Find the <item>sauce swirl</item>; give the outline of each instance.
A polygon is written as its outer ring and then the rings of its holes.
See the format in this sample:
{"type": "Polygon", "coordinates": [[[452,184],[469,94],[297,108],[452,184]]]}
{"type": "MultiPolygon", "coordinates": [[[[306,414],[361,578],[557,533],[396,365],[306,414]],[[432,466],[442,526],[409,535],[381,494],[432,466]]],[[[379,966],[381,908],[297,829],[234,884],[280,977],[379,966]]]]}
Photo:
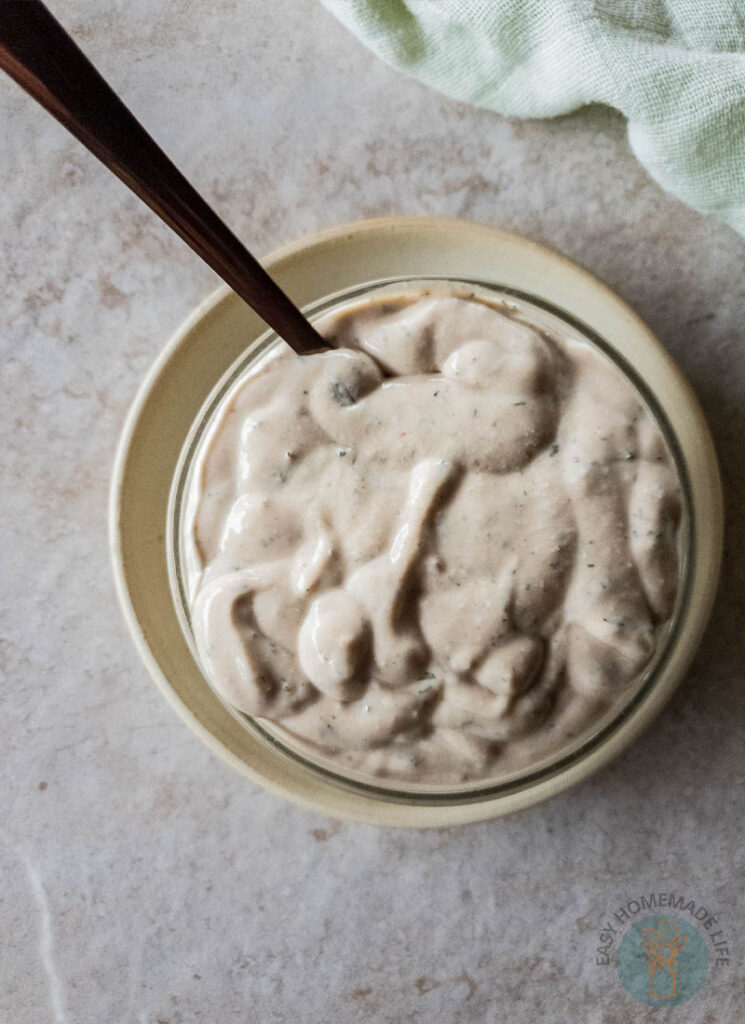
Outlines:
{"type": "Polygon", "coordinates": [[[274,722],[279,736],[346,769],[388,778],[430,783],[461,782],[529,764],[559,749],[620,699],[652,658],[660,628],[670,619],[678,586],[677,537],[682,495],[672,459],[655,420],[623,373],[590,344],[548,334],[511,311],[454,294],[432,292],[375,300],[328,317],[317,326],[335,348],[305,358],[279,347],[246,375],[221,408],[191,483],[189,534],[193,550],[191,620],[204,671],[223,698],[243,713],[274,722]]]}

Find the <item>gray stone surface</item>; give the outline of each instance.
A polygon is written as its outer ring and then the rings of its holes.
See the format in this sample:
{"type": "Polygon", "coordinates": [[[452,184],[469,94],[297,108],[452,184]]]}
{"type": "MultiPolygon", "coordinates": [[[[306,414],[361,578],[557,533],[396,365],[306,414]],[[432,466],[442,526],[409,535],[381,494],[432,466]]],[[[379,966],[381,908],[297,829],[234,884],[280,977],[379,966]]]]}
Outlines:
{"type": "Polygon", "coordinates": [[[611,285],[647,319],[692,379],[715,433],[728,492],[729,518],[723,586],[707,639],[675,701],[645,736],[607,770],[543,806],[482,826],[436,832],[383,831],[326,821],[263,793],[213,757],[176,717],[150,683],[121,622],[108,565],[106,507],[112,454],[128,403],[168,335],[215,283],[214,277],[102,168],[8,80],[0,80],[0,272],[2,279],[2,512],[0,516],[2,717],[0,1021],[4,1024],[98,1024],[472,1022],[625,1024],[634,1021],[726,1022],[743,1020],[745,924],[743,819],[745,536],[745,246],[731,231],[665,197],[629,154],[621,118],[597,109],[555,122],[513,122],[450,102],[378,64],[312,0],[58,0],[52,5],[154,135],[257,252],[334,222],[390,213],[453,214],[499,225],[556,246],[611,285]],[[684,893],[715,910],[730,940],[730,967],[715,967],[700,994],[680,1009],[645,1010],[623,992],[612,969],[595,966],[596,933],[620,902],[660,889],[684,893]]]}

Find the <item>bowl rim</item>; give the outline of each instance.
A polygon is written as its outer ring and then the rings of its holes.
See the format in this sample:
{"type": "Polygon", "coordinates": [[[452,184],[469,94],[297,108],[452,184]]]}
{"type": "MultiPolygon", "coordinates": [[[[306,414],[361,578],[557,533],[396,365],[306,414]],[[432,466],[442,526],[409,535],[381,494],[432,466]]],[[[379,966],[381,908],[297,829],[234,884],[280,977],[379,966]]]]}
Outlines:
{"type": "MultiPolygon", "coordinates": [[[[545,247],[497,229],[449,218],[413,218],[386,218],[341,225],[282,246],[263,261],[276,272],[299,256],[353,237],[368,236],[370,240],[388,231],[419,236],[459,233],[487,235],[491,244],[516,249],[541,263],[548,260],[613,305],[672,375],[677,391],[697,429],[707,475],[708,502],[703,553],[700,544],[697,558],[704,554],[704,564],[691,565],[700,585],[686,652],[673,672],[652,689],[621,725],[586,754],[541,780],[498,795],[470,797],[466,794],[454,804],[420,802],[417,807],[401,800],[357,791],[350,802],[349,795],[320,793],[317,779],[305,787],[289,784],[280,770],[274,777],[249,765],[225,744],[178,694],[152,650],[128,582],[121,518],[128,465],[139,420],[163,375],[185,341],[208,317],[226,303],[240,301],[223,285],[197,307],[173,335],[146,375],[127,416],[115,459],[110,501],[110,538],[116,588],[128,628],[152,678],[192,729],[217,753],[255,781],[295,801],[332,815],[383,824],[424,826],[453,824],[486,818],[524,807],[557,793],[600,768],[635,739],[667,702],[683,676],[703,630],[716,590],[722,539],[721,483],[709,432],[690,386],[650,330],[617,295],[579,267],[545,247]]],[[[570,308],[557,307],[571,320],[580,320],[581,330],[598,333],[570,308]]],[[[527,300],[558,305],[539,291],[526,293],[527,300]]],[[[701,517],[694,495],[691,500],[692,518],[697,523],[701,517]]],[[[412,279],[438,276],[419,272],[405,275],[412,279]]],[[[215,377],[209,390],[223,376],[222,372],[215,377]]],[[[257,338],[246,338],[246,349],[257,338]]],[[[607,346],[616,351],[615,346],[602,336],[607,346]]],[[[656,398],[656,389],[647,383],[648,388],[656,398]]]]}

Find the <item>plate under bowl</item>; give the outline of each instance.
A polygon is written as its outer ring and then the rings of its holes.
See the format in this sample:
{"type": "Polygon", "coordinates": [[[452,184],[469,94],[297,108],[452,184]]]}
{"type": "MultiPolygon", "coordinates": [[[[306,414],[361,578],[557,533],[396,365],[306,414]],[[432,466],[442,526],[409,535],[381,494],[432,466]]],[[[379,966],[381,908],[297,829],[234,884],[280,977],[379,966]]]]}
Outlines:
{"type": "Polygon", "coordinates": [[[495,796],[444,803],[389,798],[344,787],[305,768],[245,728],[208,685],[189,648],[171,595],[166,544],[166,525],[170,490],[185,438],[212,388],[245,348],[266,329],[264,324],[230,289],[222,288],[198,307],[165,348],[140,389],[127,420],[116,459],[111,498],[111,547],[117,586],[127,623],[151,675],[188,724],[216,751],[239,770],[271,790],[327,814],[383,825],[444,826],[485,819],[533,804],[582,779],[619,753],[656,715],[680,681],[701,637],[716,589],[722,540],[722,506],[720,482],[712,441],[694,394],[673,362],[651,332],[619,298],[585,272],[557,254],[522,238],[477,224],[440,218],[392,218],[341,226],[281,248],[265,261],[273,276],[300,307],[364,281],[394,277],[459,277],[494,281],[551,302],[588,326],[630,362],[649,385],[676,435],[686,466],[695,531],[689,578],[689,596],[679,640],[655,686],[615,730],[581,759],[541,779],[495,796]]]}

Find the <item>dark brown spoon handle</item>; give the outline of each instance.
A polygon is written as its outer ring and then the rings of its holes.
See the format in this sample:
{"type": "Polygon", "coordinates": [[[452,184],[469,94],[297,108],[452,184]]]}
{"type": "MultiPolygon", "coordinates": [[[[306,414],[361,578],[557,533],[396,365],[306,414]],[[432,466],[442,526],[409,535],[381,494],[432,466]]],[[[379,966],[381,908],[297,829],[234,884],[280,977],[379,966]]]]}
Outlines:
{"type": "Polygon", "coordinates": [[[307,320],[162,151],[40,0],[0,0],[0,66],[74,135],[198,253],[297,353],[313,352],[328,346],[307,320]]]}

